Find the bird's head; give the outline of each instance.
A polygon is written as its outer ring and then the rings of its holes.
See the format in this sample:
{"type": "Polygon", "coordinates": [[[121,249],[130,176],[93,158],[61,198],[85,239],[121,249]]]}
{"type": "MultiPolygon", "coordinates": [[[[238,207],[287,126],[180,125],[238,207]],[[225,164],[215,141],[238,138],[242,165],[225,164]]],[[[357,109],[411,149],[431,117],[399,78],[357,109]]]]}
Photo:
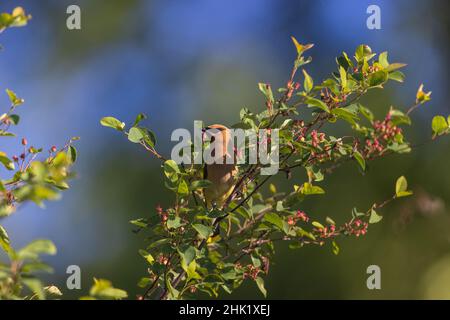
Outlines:
{"type": "Polygon", "coordinates": [[[228,149],[228,147],[231,141],[231,135],[230,131],[226,126],[219,124],[213,124],[208,126],[207,126],[201,131],[205,132],[209,130],[213,131],[211,138],[211,143],[215,143],[222,144],[223,148],[222,149],[222,153],[223,155],[227,155],[230,153],[228,149]]]}

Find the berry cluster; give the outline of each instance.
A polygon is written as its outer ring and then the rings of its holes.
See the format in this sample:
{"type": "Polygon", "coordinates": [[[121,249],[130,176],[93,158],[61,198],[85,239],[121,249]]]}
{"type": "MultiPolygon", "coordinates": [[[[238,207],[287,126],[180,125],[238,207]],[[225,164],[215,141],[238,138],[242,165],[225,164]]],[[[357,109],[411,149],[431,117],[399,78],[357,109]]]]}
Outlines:
{"type": "Polygon", "coordinates": [[[370,137],[366,139],[364,153],[367,157],[375,154],[379,154],[383,152],[388,144],[390,144],[397,136],[402,134],[402,129],[392,124],[390,112],[389,112],[383,121],[374,121],[373,125],[373,129],[374,129],[371,133],[370,137]]]}
{"type": "Polygon", "coordinates": [[[157,214],[160,216],[161,220],[161,221],[164,225],[167,221],[168,219],[168,214],[165,212],[164,211],[160,205],[157,205],[156,210],[157,214]]]}
{"type": "Polygon", "coordinates": [[[166,265],[170,262],[169,261],[168,257],[167,257],[162,254],[160,255],[159,255],[157,260],[159,264],[160,263],[162,265],[166,265]]]}
{"type": "Polygon", "coordinates": [[[331,225],[326,227],[320,228],[314,228],[315,233],[321,238],[326,239],[326,238],[330,238],[336,235],[336,229],[335,225],[331,225]]]}
{"type": "Polygon", "coordinates": [[[263,272],[259,267],[255,267],[253,264],[249,264],[245,267],[244,268],[243,279],[251,278],[251,279],[255,280],[261,272],[263,272]]]}
{"type": "Polygon", "coordinates": [[[331,109],[339,107],[339,103],[341,102],[345,102],[347,98],[347,95],[343,93],[339,94],[340,95],[335,94],[328,89],[329,88],[325,88],[321,90],[320,97],[323,102],[331,109]]]}
{"type": "MultiPolygon", "coordinates": [[[[26,164],[26,157],[30,155],[34,155],[40,152],[41,152],[42,149],[36,149],[35,147],[31,146],[27,148],[28,142],[26,138],[21,138],[21,143],[24,148],[24,150],[19,156],[15,155],[12,156],[12,160],[16,163],[19,164],[20,161],[20,170],[23,170],[27,168],[32,160],[34,160],[34,156],[30,158],[26,164]]],[[[49,154],[52,156],[57,150],[56,146],[52,146],[49,150],[49,154]]],[[[50,161],[51,157],[47,160],[50,161]]]]}
{"type": "Polygon", "coordinates": [[[287,83],[286,88],[287,89],[286,96],[286,101],[290,100],[294,92],[298,90],[300,88],[300,84],[297,82],[289,80],[287,83]]]}
{"type": "MultiPolygon", "coordinates": [[[[367,67],[367,71],[362,71],[362,73],[363,77],[367,77],[368,75],[378,71],[381,69],[376,65],[372,65],[367,67]]],[[[358,73],[359,71],[358,67],[354,67],[353,69],[353,73],[358,73]]]]}
{"type": "Polygon", "coordinates": [[[319,133],[314,130],[311,133],[311,139],[313,148],[318,148],[320,144],[326,144],[322,148],[322,150],[316,151],[311,151],[310,156],[310,163],[313,164],[312,159],[315,162],[323,162],[327,160],[331,160],[333,156],[332,152],[339,149],[339,147],[343,144],[341,139],[340,139],[333,143],[327,143],[324,133],[319,133]]]}
{"type": "Polygon", "coordinates": [[[308,222],[309,220],[309,219],[308,215],[304,212],[298,209],[295,215],[296,216],[289,216],[287,219],[287,223],[292,226],[293,224],[294,226],[297,222],[298,221],[308,222]]]}
{"type": "MultiPolygon", "coordinates": [[[[293,130],[294,140],[297,141],[305,142],[306,140],[307,133],[309,128],[305,124],[303,120],[295,120],[293,124],[293,130]]],[[[318,148],[320,143],[326,142],[325,137],[325,133],[320,133],[316,130],[311,131],[311,143],[314,148],[318,148]]]]}
{"type": "Polygon", "coordinates": [[[305,124],[304,120],[294,120],[293,123],[293,128],[292,133],[295,141],[299,141],[303,142],[305,141],[305,137],[308,130],[308,129],[305,125],[305,124]]]}
{"type": "Polygon", "coordinates": [[[318,147],[319,143],[321,143],[325,141],[325,133],[318,133],[317,130],[313,130],[311,133],[311,142],[313,147],[316,148],[318,147]]]}
{"type": "Polygon", "coordinates": [[[365,235],[367,232],[368,227],[368,223],[363,221],[359,219],[357,219],[353,221],[345,224],[344,229],[345,227],[345,232],[349,235],[355,235],[357,238],[361,235],[365,235]]]}

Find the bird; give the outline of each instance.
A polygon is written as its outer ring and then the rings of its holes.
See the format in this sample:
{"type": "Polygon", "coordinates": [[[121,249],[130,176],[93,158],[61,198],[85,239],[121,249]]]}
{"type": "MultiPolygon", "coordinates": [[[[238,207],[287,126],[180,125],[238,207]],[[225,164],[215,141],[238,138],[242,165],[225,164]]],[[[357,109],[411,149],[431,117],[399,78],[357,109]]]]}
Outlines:
{"type": "Polygon", "coordinates": [[[211,138],[211,143],[214,143],[215,149],[210,153],[215,159],[222,158],[223,160],[219,163],[205,164],[203,173],[203,177],[211,182],[211,185],[205,188],[204,193],[205,200],[208,208],[216,208],[221,209],[234,190],[236,182],[236,177],[238,170],[234,160],[234,154],[230,154],[229,146],[232,141],[231,133],[229,129],[223,125],[219,124],[213,124],[205,128],[206,130],[211,129],[217,130],[211,138]],[[226,163],[226,159],[233,156],[233,163],[226,163]],[[222,148],[218,147],[222,144],[222,148]]]}

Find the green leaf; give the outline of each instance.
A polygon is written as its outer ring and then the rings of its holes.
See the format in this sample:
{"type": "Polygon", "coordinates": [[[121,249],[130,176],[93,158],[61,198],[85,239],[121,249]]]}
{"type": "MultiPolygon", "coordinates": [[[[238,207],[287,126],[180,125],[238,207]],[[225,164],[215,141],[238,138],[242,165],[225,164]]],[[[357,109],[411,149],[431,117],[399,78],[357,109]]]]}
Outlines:
{"type": "Polygon", "coordinates": [[[432,129],[434,134],[436,135],[440,135],[444,133],[449,129],[449,125],[446,120],[443,116],[438,115],[438,116],[433,117],[432,122],[432,129]]]}
{"type": "Polygon", "coordinates": [[[139,113],[136,117],[135,121],[134,122],[133,127],[135,127],[143,120],[147,119],[147,116],[143,113],[139,113]]]}
{"type": "Polygon", "coordinates": [[[393,125],[406,124],[410,125],[411,124],[411,120],[408,115],[404,114],[402,111],[394,109],[393,110],[391,106],[391,110],[389,112],[390,117],[391,115],[391,120],[393,125]]]}
{"type": "Polygon", "coordinates": [[[148,252],[145,250],[140,249],[139,252],[140,255],[151,265],[153,264],[155,260],[153,256],[148,252]]]}
{"type": "Polygon", "coordinates": [[[19,260],[30,259],[36,259],[42,254],[55,255],[57,251],[56,247],[52,241],[44,239],[39,239],[31,242],[27,245],[18,251],[17,255],[19,260]]]}
{"type": "Polygon", "coordinates": [[[73,146],[69,146],[68,150],[67,151],[68,155],[72,162],[72,163],[76,163],[75,162],[77,158],[77,151],[75,147],[73,146]]]}
{"type": "Polygon", "coordinates": [[[431,91],[427,92],[427,93],[423,91],[424,84],[421,84],[418,89],[417,93],[416,94],[416,104],[422,104],[430,100],[431,100],[431,91]]]}
{"type": "Polygon", "coordinates": [[[186,181],[184,179],[180,179],[177,190],[177,193],[181,196],[185,196],[189,195],[189,188],[186,181]]]}
{"type": "Polygon", "coordinates": [[[283,221],[284,221],[279,215],[275,213],[269,212],[270,213],[266,213],[264,217],[264,221],[268,222],[274,225],[280,229],[282,231],[286,230],[285,229],[283,221]]]}
{"type": "Polygon", "coordinates": [[[365,213],[361,212],[358,211],[357,208],[353,208],[352,213],[352,217],[357,218],[355,217],[360,217],[365,216],[365,213]]]}
{"type": "Polygon", "coordinates": [[[325,194],[325,192],[322,188],[318,186],[314,186],[310,183],[309,182],[305,182],[302,187],[301,192],[302,194],[306,195],[325,194]]]}
{"type": "Polygon", "coordinates": [[[134,143],[140,143],[141,141],[144,137],[144,135],[141,129],[136,127],[132,127],[129,131],[128,136],[128,140],[134,143]]]}
{"type": "Polygon", "coordinates": [[[296,229],[296,232],[297,236],[302,237],[306,237],[314,241],[316,240],[316,237],[310,232],[306,231],[299,227],[299,228],[296,229]]]}
{"type": "Polygon", "coordinates": [[[22,283],[29,288],[32,293],[40,300],[44,300],[45,298],[45,292],[42,283],[39,279],[33,277],[27,278],[29,277],[23,277],[22,279],[22,283]]]}
{"type": "Polygon", "coordinates": [[[366,167],[364,156],[363,158],[362,154],[360,152],[355,150],[353,154],[353,157],[358,163],[362,169],[364,172],[366,167]]]}
{"type": "Polygon", "coordinates": [[[358,104],[358,108],[362,115],[371,122],[373,122],[374,118],[374,116],[371,110],[367,108],[360,104],[358,104]]]}
{"type": "Polygon", "coordinates": [[[168,238],[163,238],[152,242],[148,245],[147,249],[149,249],[149,250],[166,244],[170,242],[170,239],[168,238]]]}
{"type": "Polygon", "coordinates": [[[331,225],[336,225],[335,221],[331,218],[330,217],[326,217],[326,222],[331,225]]]}
{"type": "Polygon", "coordinates": [[[175,182],[178,180],[178,176],[180,173],[179,167],[178,166],[175,161],[170,159],[171,160],[166,160],[163,165],[164,172],[166,176],[170,181],[175,182]]]}
{"type": "Polygon", "coordinates": [[[274,184],[270,183],[269,185],[269,189],[272,194],[276,194],[277,192],[276,186],[274,184]]]}
{"type": "Polygon", "coordinates": [[[213,231],[211,227],[205,225],[199,224],[193,224],[192,226],[198,233],[202,239],[206,239],[211,235],[213,231]]]}
{"type": "Polygon", "coordinates": [[[52,267],[44,263],[38,262],[33,262],[35,263],[31,263],[23,264],[22,269],[22,273],[31,273],[40,272],[53,273],[53,271],[54,271],[52,267]]]}
{"type": "Polygon", "coordinates": [[[407,144],[405,143],[401,144],[395,143],[388,145],[388,149],[393,151],[397,153],[407,153],[411,151],[411,147],[407,144]]]}
{"type": "Polygon", "coordinates": [[[299,43],[295,37],[291,36],[291,38],[295,46],[297,51],[298,57],[300,57],[303,53],[304,52],[308,50],[314,46],[313,44],[308,44],[304,45],[299,43]]]}
{"type": "Polygon", "coordinates": [[[293,123],[293,119],[285,119],[282,124],[281,123],[280,129],[284,129],[288,127],[293,123]]]}
{"type": "Polygon", "coordinates": [[[367,45],[363,45],[363,44],[358,46],[355,52],[355,58],[360,64],[364,61],[367,61],[371,59],[375,54],[373,54],[371,48],[367,45]]]}
{"type": "Polygon", "coordinates": [[[402,72],[398,71],[393,71],[395,72],[390,72],[388,76],[389,79],[402,83],[404,82],[405,76],[402,72]]]}
{"type": "Polygon", "coordinates": [[[381,53],[380,52],[378,59],[378,61],[383,68],[385,68],[389,66],[389,63],[387,57],[388,57],[388,53],[386,51],[381,53]]]}
{"type": "Polygon", "coordinates": [[[273,103],[274,101],[273,92],[272,94],[271,86],[268,84],[262,83],[258,83],[258,87],[260,91],[264,94],[267,100],[273,103]]]}
{"type": "Polygon", "coordinates": [[[305,92],[309,93],[312,90],[313,86],[313,80],[309,74],[303,69],[302,71],[304,75],[305,79],[304,80],[304,86],[305,92]]]}
{"type": "Polygon", "coordinates": [[[10,159],[7,157],[5,153],[0,151],[0,163],[2,163],[5,168],[9,170],[14,170],[15,168],[14,162],[10,159]]]}
{"type": "Polygon", "coordinates": [[[402,176],[398,178],[396,184],[396,193],[402,192],[407,190],[407,181],[405,177],[403,176],[402,176]]]}
{"type": "Polygon", "coordinates": [[[16,114],[12,114],[8,116],[10,120],[11,120],[14,125],[18,125],[20,121],[20,116],[16,114]]]}
{"type": "Polygon", "coordinates": [[[185,271],[186,271],[189,280],[190,279],[202,279],[202,277],[196,272],[197,264],[195,260],[192,260],[188,265],[185,271]]]}
{"type": "Polygon", "coordinates": [[[281,212],[285,210],[284,205],[283,207],[283,202],[281,201],[277,201],[276,207],[276,211],[279,212],[281,212]]]}
{"type": "Polygon", "coordinates": [[[131,224],[136,226],[140,228],[146,228],[148,226],[147,219],[141,218],[137,219],[131,220],[130,221],[131,224]]]}
{"type": "Polygon", "coordinates": [[[131,220],[130,221],[131,224],[136,226],[140,228],[146,228],[148,226],[147,219],[141,218],[137,219],[131,220]]]}
{"type": "Polygon", "coordinates": [[[152,279],[150,278],[145,277],[141,278],[137,284],[137,286],[141,288],[145,288],[146,287],[152,283],[152,279]]]}
{"type": "Polygon", "coordinates": [[[153,148],[156,146],[156,137],[153,131],[150,130],[146,128],[138,128],[140,129],[143,136],[143,139],[145,143],[149,146],[153,148]]]}
{"type": "Polygon", "coordinates": [[[264,285],[264,279],[260,278],[262,277],[258,277],[255,279],[256,285],[257,283],[258,288],[265,298],[267,297],[267,291],[264,285]]]}
{"type": "Polygon", "coordinates": [[[341,66],[345,69],[343,70],[347,70],[350,68],[348,67],[353,67],[353,63],[349,58],[347,54],[348,53],[343,52],[343,55],[337,58],[336,60],[339,66],[341,66]]]}
{"type": "Polygon", "coordinates": [[[113,117],[105,117],[100,120],[101,125],[102,125],[106,127],[110,127],[119,131],[123,131],[125,127],[125,123],[120,121],[117,119],[113,117]]]}
{"type": "Polygon", "coordinates": [[[10,240],[5,228],[4,227],[0,225],[0,245],[6,253],[12,252],[11,251],[12,249],[10,245],[10,240]]]}
{"type": "Polygon", "coordinates": [[[313,221],[311,224],[315,227],[319,229],[324,229],[325,227],[320,223],[316,221],[313,221]]]}
{"type": "Polygon", "coordinates": [[[412,194],[412,192],[411,191],[407,191],[407,188],[408,186],[406,178],[403,176],[402,176],[398,178],[396,182],[396,198],[408,196],[412,194]]]}
{"type": "Polygon", "coordinates": [[[176,217],[173,219],[168,219],[166,224],[169,229],[174,229],[179,228],[182,224],[180,218],[181,217],[176,217]]]}
{"type": "Polygon", "coordinates": [[[168,298],[171,299],[177,299],[179,295],[179,291],[172,286],[172,282],[169,277],[166,277],[165,282],[167,288],[169,293],[168,298]]]}
{"type": "Polygon", "coordinates": [[[202,189],[208,187],[212,184],[211,181],[207,180],[196,180],[191,183],[190,189],[193,190],[202,189]]]}
{"type": "Polygon", "coordinates": [[[330,111],[327,105],[322,101],[318,99],[311,97],[306,97],[306,99],[305,101],[309,108],[310,107],[316,107],[328,113],[330,113],[330,111]]]}
{"type": "Polygon", "coordinates": [[[372,209],[370,214],[369,223],[372,224],[380,222],[382,220],[383,216],[379,215],[378,215],[376,211],[372,209]]]}
{"type": "Polygon", "coordinates": [[[387,72],[383,70],[379,70],[369,75],[369,84],[371,87],[375,87],[380,86],[385,83],[388,79],[388,74],[387,72]]]}
{"type": "Polygon", "coordinates": [[[19,98],[12,90],[8,89],[6,89],[6,92],[9,98],[11,103],[13,106],[17,106],[21,105],[24,101],[24,99],[19,98]]]}
{"type": "Polygon", "coordinates": [[[343,108],[336,108],[331,110],[332,111],[330,112],[338,118],[348,122],[353,125],[357,124],[355,120],[359,118],[355,115],[355,114],[348,110],[343,108]]]}
{"type": "Polygon", "coordinates": [[[401,68],[405,67],[408,64],[400,63],[393,63],[389,65],[385,70],[389,72],[392,72],[401,68]]]}
{"type": "Polygon", "coordinates": [[[90,291],[90,295],[94,297],[97,297],[103,299],[122,299],[127,298],[128,295],[127,295],[126,291],[119,289],[114,288],[109,280],[102,279],[98,279],[94,278],[94,284],[91,288],[90,291]]]}
{"type": "Polygon", "coordinates": [[[179,254],[181,258],[182,265],[183,265],[187,268],[191,262],[195,260],[196,254],[196,250],[193,246],[189,246],[184,252],[180,252],[179,250],[179,254]]]}
{"type": "Polygon", "coordinates": [[[338,255],[340,251],[340,249],[336,242],[336,241],[333,240],[332,243],[332,250],[333,254],[338,255]]]}
{"type": "Polygon", "coordinates": [[[341,81],[341,85],[344,91],[345,92],[347,88],[347,73],[345,69],[341,66],[339,68],[340,79],[341,81]]]}

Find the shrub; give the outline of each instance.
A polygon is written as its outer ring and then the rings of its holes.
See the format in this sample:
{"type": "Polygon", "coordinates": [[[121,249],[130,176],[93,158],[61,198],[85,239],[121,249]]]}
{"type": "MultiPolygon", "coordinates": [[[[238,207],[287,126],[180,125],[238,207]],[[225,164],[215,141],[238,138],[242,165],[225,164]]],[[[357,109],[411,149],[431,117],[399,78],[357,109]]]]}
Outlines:
{"type": "MultiPolygon", "coordinates": [[[[75,162],[77,153],[72,143],[79,138],[71,138],[63,147],[59,148],[52,146],[46,149],[34,147],[25,137],[19,141],[21,151],[16,155],[9,157],[5,152],[0,150],[0,163],[9,173],[8,178],[0,178],[0,221],[13,214],[21,205],[27,202],[33,202],[42,207],[44,202],[58,199],[61,191],[69,188],[68,181],[73,175],[69,168],[75,162]]],[[[59,296],[62,292],[55,286],[44,286],[42,282],[35,274],[41,272],[51,272],[52,268],[41,261],[41,255],[56,255],[56,247],[50,240],[42,239],[34,240],[22,248],[18,249],[13,248],[7,232],[4,227],[0,224],[0,245],[9,258],[9,263],[0,262],[0,299],[43,299],[47,296],[59,296]]],[[[24,103],[24,99],[17,96],[12,90],[6,89],[10,104],[9,110],[0,115],[0,138],[5,139],[14,138],[15,134],[11,131],[13,126],[19,125],[20,118],[15,110],[24,103]]],[[[0,32],[11,27],[17,27],[26,25],[31,16],[26,14],[21,7],[16,7],[11,14],[5,13],[0,14],[0,32]]]]}
{"type": "MultiPolygon", "coordinates": [[[[145,290],[140,298],[181,299],[204,292],[216,298],[222,290],[230,293],[246,280],[253,281],[265,297],[264,278],[268,273],[276,242],[285,242],[293,249],[308,245],[329,246],[335,254],[339,254],[338,237],[361,237],[367,233],[369,225],[381,221],[380,210],[394,199],[411,195],[405,177],[398,178],[391,198],[369,205],[365,211],[354,210],[346,223],[338,226],[330,216],[324,221],[316,221],[312,215],[302,210],[302,200],[325,193],[324,180],[346,161],[354,161],[361,171],[366,171],[368,161],[394,153],[406,153],[411,151],[411,145],[404,136],[403,127],[411,124],[410,113],[429,100],[432,92],[425,92],[421,84],[412,106],[404,111],[391,107],[383,119],[376,119],[370,108],[360,103],[360,98],[371,90],[382,89],[391,81],[403,82],[404,74],[399,70],[406,65],[399,63],[389,63],[387,51],[376,55],[367,44],[358,46],[352,58],[345,52],[336,59],[338,69],[323,81],[316,83],[304,68],[312,59],[304,55],[313,45],[302,45],[293,37],[297,55],[285,86],[273,91],[271,84],[259,83],[259,89],[265,97],[265,107],[256,113],[245,108],[240,111],[240,121],[231,127],[236,128],[271,131],[279,130],[279,173],[289,178],[293,170],[306,170],[307,180],[300,184],[293,183],[290,190],[278,190],[274,184],[268,184],[271,176],[261,175],[262,163],[238,165],[232,190],[220,205],[208,206],[204,191],[215,187],[203,175],[204,166],[191,164],[178,164],[173,159],[168,160],[157,151],[155,133],[141,125],[146,116],[140,113],[129,128],[121,121],[113,117],[102,118],[101,124],[121,132],[132,142],[140,145],[163,162],[164,184],[174,195],[172,205],[165,208],[158,206],[150,216],[130,221],[140,232],[144,232],[151,241],[139,253],[148,262],[148,272],[137,284],[145,290]],[[345,135],[333,136],[326,132],[338,122],[347,122],[348,131],[345,135]],[[269,195],[260,191],[268,185],[269,195]]],[[[450,132],[449,119],[439,115],[432,120],[432,139],[450,132]]],[[[245,154],[252,147],[246,141],[245,154]]],[[[202,150],[209,147],[205,143],[202,150]]]]}

